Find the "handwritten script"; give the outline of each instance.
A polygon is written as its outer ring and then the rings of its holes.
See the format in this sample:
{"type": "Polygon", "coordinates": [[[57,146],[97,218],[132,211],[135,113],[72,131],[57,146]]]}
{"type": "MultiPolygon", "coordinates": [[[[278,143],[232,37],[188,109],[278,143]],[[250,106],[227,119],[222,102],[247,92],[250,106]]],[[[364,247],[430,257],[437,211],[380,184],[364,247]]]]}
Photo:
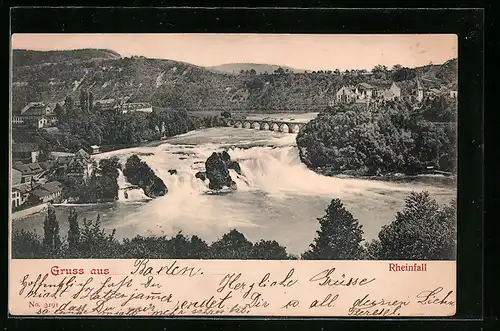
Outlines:
{"type": "Polygon", "coordinates": [[[433,274],[399,274],[384,272],[387,262],[330,261],[232,261],[157,260],[140,259],[115,261],[95,260],[35,260],[11,260],[10,312],[14,315],[160,316],[227,315],[290,316],[373,316],[392,317],[417,315],[444,316],[455,314],[454,262],[444,262],[433,274]],[[450,279],[442,278],[443,274],[449,275],[450,279]],[[362,267],[366,262],[372,267],[362,267]]]}

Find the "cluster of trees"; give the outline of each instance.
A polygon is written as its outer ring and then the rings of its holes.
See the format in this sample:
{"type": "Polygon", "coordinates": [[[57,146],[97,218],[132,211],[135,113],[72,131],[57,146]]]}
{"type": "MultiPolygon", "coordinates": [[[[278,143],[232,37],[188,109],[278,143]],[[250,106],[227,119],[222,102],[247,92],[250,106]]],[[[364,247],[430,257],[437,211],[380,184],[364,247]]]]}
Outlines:
{"type": "Polygon", "coordinates": [[[439,101],[428,101],[418,110],[406,102],[387,102],[374,108],[363,106],[341,104],[323,111],[300,131],[296,139],[302,161],[310,168],[327,175],[339,174],[374,175],[393,173],[417,174],[423,172],[430,166],[445,172],[455,172],[456,122],[435,122],[443,118],[447,112],[448,120],[456,116],[456,105],[445,105],[445,110],[439,101]]]}
{"type": "Polygon", "coordinates": [[[406,199],[404,209],[397,213],[393,222],[382,227],[377,238],[369,242],[364,242],[362,227],[350,212],[346,210],[339,199],[334,199],[327,208],[324,216],[319,218],[320,228],[309,250],[302,255],[302,259],[327,260],[331,259],[346,260],[366,259],[383,260],[453,260],[456,255],[456,200],[452,201],[450,204],[441,206],[426,191],[418,193],[413,191],[406,199]]]}
{"type": "MultiPolygon", "coordinates": [[[[324,216],[318,219],[320,226],[316,237],[308,250],[301,255],[301,259],[324,260],[356,260],[363,259],[386,260],[452,260],[456,258],[456,202],[441,206],[425,192],[417,193],[413,192],[408,197],[402,211],[397,213],[394,222],[381,228],[378,238],[369,242],[364,242],[362,227],[349,211],[347,211],[339,199],[334,199],[327,208],[324,216]]],[[[95,222],[84,220],[80,229],[77,213],[73,209],[68,217],[69,227],[66,239],[60,237],[59,226],[54,209],[50,207],[45,221],[43,238],[39,238],[35,233],[22,230],[13,230],[12,247],[13,258],[147,258],[158,259],[177,258],[208,259],[260,259],[271,260],[298,259],[299,257],[288,254],[285,248],[275,241],[262,240],[255,243],[248,241],[242,233],[232,230],[213,243],[208,244],[197,236],[188,237],[179,232],[175,237],[146,237],[138,236],[133,239],[116,240],[114,229],[109,235],[101,228],[99,215],[95,222]]]]}
{"type": "Polygon", "coordinates": [[[62,198],[80,202],[85,203],[108,202],[118,200],[118,188],[117,179],[119,174],[117,169],[121,169],[121,164],[117,157],[112,158],[100,160],[98,165],[95,161],[92,167],[92,172],[89,179],[85,180],[69,176],[63,171],[57,170],[52,174],[52,179],[57,180],[63,184],[62,198]]]}

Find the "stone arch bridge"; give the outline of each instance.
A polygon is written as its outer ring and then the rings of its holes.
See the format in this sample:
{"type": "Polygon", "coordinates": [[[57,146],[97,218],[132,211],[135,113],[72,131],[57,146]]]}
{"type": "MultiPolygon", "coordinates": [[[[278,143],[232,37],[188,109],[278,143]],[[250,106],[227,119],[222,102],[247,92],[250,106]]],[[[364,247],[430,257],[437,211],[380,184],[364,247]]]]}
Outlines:
{"type": "Polygon", "coordinates": [[[226,126],[230,127],[261,130],[266,130],[279,132],[290,133],[297,133],[304,127],[306,123],[304,122],[279,121],[273,120],[242,120],[230,119],[226,121],[226,126]]]}

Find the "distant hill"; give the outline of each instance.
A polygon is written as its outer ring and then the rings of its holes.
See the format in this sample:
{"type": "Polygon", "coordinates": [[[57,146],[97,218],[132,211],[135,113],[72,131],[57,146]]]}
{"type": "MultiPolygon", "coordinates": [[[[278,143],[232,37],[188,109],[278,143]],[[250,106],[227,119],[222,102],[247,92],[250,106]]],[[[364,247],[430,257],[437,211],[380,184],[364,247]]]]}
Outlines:
{"type": "Polygon", "coordinates": [[[301,73],[305,71],[305,70],[288,67],[284,66],[269,64],[240,63],[231,63],[229,64],[224,64],[216,66],[208,67],[210,69],[226,73],[239,74],[242,70],[246,71],[255,70],[256,74],[267,73],[272,73],[280,67],[285,70],[289,70],[291,72],[297,73],[301,73]]]}
{"type": "Polygon", "coordinates": [[[382,73],[360,73],[353,71],[346,73],[327,72],[323,71],[306,73],[284,72],[274,73],[274,66],[265,65],[272,72],[252,75],[231,74],[182,62],[163,59],[152,59],[138,56],[122,58],[118,53],[107,50],[77,50],[71,51],[36,52],[30,51],[15,51],[12,75],[12,95],[13,111],[17,111],[32,101],[61,102],[69,95],[78,100],[81,89],[92,91],[94,100],[129,96],[131,101],[151,102],[154,107],[183,108],[189,110],[252,110],[264,112],[295,111],[318,111],[324,109],[334,97],[337,90],[343,85],[351,85],[364,82],[377,86],[389,86],[394,80],[401,87],[403,94],[415,93],[416,77],[420,77],[425,88],[437,86],[451,88],[457,79],[457,60],[451,60],[442,65],[433,65],[416,68],[403,68],[401,72],[386,71],[382,73]]]}
{"type": "Polygon", "coordinates": [[[92,59],[114,59],[119,58],[122,56],[114,51],[106,49],[83,49],[59,51],[45,51],[23,50],[13,49],[13,66],[20,66],[33,65],[45,63],[55,63],[69,61],[84,61],[92,59]]]}

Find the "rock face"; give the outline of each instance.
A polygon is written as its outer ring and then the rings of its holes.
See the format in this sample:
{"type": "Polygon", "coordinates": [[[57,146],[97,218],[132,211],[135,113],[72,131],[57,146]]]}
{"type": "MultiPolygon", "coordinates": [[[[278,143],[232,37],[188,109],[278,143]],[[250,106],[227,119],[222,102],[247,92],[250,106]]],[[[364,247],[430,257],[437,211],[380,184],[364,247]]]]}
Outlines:
{"type": "Polygon", "coordinates": [[[201,179],[203,181],[207,180],[206,179],[206,173],[204,172],[198,172],[195,174],[195,178],[201,179]]]}
{"type": "Polygon", "coordinates": [[[168,189],[164,183],[159,177],[155,175],[153,178],[152,183],[151,183],[145,187],[144,191],[147,196],[152,197],[162,196],[168,193],[168,189]]]}
{"type": "Polygon", "coordinates": [[[220,190],[225,186],[235,190],[237,189],[236,184],[232,179],[229,172],[229,169],[233,169],[241,174],[241,170],[239,165],[236,161],[231,161],[230,155],[225,151],[221,153],[214,153],[207,159],[205,163],[206,171],[206,177],[210,180],[209,188],[213,190],[220,190]]]}
{"type": "Polygon", "coordinates": [[[137,155],[134,155],[128,158],[123,173],[124,175],[131,184],[136,185],[141,188],[148,197],[153,198],[167,194],[168,190],[167,186],[164,183],[145,162],[141,161],[137,155]]]}
{"type": "Polygon", "coordinates": [[[171,169],[167,171],[172,175],[176,175],[177,174],[177,170],[175,169],[171,169]]]}

